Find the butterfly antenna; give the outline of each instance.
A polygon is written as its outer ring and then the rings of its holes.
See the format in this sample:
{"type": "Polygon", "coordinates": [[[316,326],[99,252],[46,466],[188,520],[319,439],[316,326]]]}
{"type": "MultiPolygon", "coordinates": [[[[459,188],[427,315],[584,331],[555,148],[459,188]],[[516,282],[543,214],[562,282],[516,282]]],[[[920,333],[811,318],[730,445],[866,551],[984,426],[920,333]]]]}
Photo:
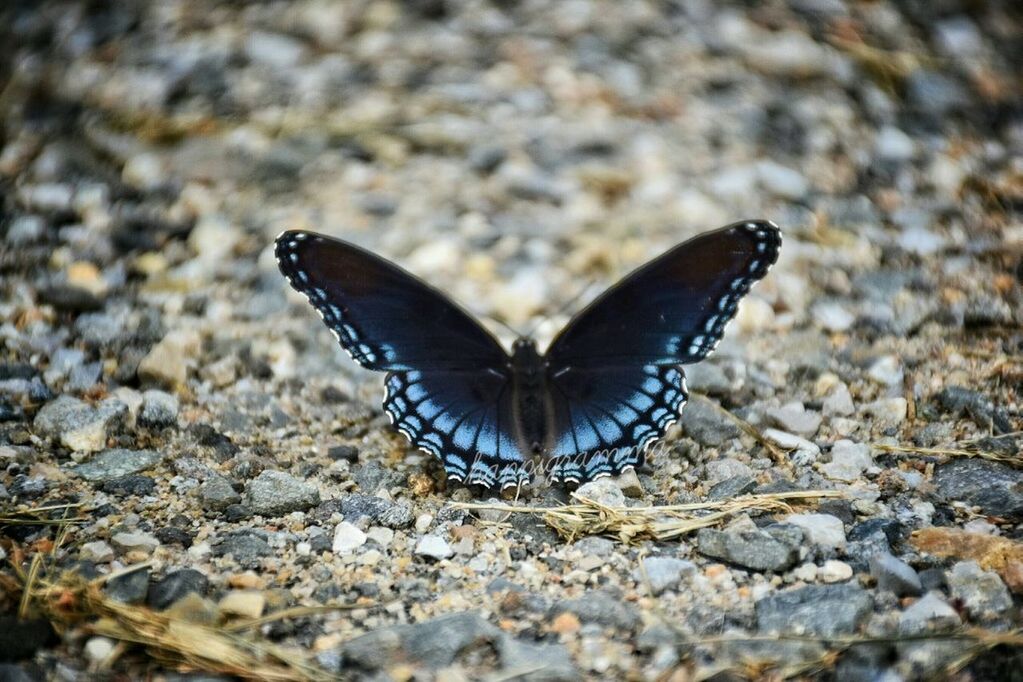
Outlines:
{"type": "Polygon", "coordinates": [[[588,292],[596,281],[592,279],[584,284],[582,288],[567,300],[561,304],[557,310],[552,313],[540,316],[539,321],[531,327],[526,336],[531,337],[541,325],[555,315],[560,315],[571,308],[588,292]]]}

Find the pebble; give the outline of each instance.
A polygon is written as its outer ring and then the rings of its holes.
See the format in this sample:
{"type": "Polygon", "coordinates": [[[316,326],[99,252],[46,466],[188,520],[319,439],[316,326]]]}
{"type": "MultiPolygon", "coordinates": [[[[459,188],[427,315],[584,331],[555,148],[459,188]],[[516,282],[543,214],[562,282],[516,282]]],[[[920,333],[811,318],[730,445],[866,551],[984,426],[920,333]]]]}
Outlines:
{"type": "Polygon", "coordinates": [[[956,610],[946,603],[939,593],[933,591],[928,593],[908,607],[899,617],[899,631],[906,634],[917,634],[927,632],[945,631],[959,627],[962,621],[956,610]]]}
{"type": "Polygon", "coordinates": [[[855,314],[851,313],[842,303],[827,301],[814,303],[811,309],[811,314],[816,322],[826,331],[834,333],[840,333],[848,331],[856,320],[855,314]]]}
{"type": "Polygon", "coordinates": [[[796,400],[780,407],[768,409],[766,415],[770,421],[783,430],[808,438],[816,434],[823,420],[819,413],[805,409],[804,405],[796,400]]]}
{"type": "Polygon", "coordinates": [[[703,555],[756,571],[782,572],[795,564],[799,558],[799,550],[803,540],[803,531],[793,525],[781,524],[773,524],[762,529],[758,528],[717,530],[710,528],[701,529],[697,536],[697,549],[703,555]]]}
{"type": "Polygon", "coordinates": [[[198,493],[200,501],[204,509],[215,511],[223,511],[230,506],[241,502],[241,496],[234,488],[229,480],[219,474],[213,474],[199,486],[198,493]]]}
{"type": "Polygon", "coordinates": [[[113,535],[110,541],[113,547],[122,554],[133,551],[140,551],[148,554],[153,552],[160,544],[159,540],[153,536],[147,533],[137,532],[120,532],[113,535]]]}
{"type": "Polygon", "coordinates": [[[918,596],[923,593],[923,588],[920,578],[914,569],[906,563],[887,552],[882,552],[874,555],[869,559],[870,572],[877,582],[879,589],[893,592],[897,597],[918,596]]]}
{"type": "Polygon", "coordinates": [[[274,551],[265,540],[258,536],[248,532],[239,532],[225,538],[218,544],[213,547],[213,555],[222,557],[231,556],[235,562],[246,568],[259,568],[262,558],[272,556],[274,551]]]}
{"type": "Polygon", "coordinates": [[[763,437],[785,450],[793,453],[793,461],[803,465],[811,463],[820,455],[820,447],[814,443],[794,434],[771,428],[762,431],[763,437]]]}
{"type": "Polygon", "coordinates": [[[106,447],[108,431],[126,413],[126,408],[117,401],[106,402],[99,408],[94,408],[80,399],[64,395],[44,406],[37,414],[33,424],[36,432],[49,437],[71,450],[84,453],[96,452],[106,447]]]}
{"type": "Polygon", "coordinates": [[[844,582],[851,579],[853,575],[853,570],[851,566],[843,561],[835,560],[826,560],[821,567],[818,574],[821,580],[826,583],[833,583],[844,582]]]}
{"type": "Polygon", "coordinates": [[[577,489],[576,494],[580,497],[593,500],[599,504],[610,507],[624,507],[626,502],[625,494],[611,478],[602,478],[583,484],[577,489]]]}
{"type": "Polygon", "coordinates": [[[803,198],[809,191],[809,184],[805,177],[797,171],[772,161],[761,161],[757,166],[758,179],[765,190],[777,197],[794,201],[803,198]]]}
{"type": "Polygon", "coordinates": [[[631,630],[640,624],[640,618],[635,606],[624,601],[605,591],[599,590],[593,590],[584,597],[556,602],[551,608],[548,614],[548,618],[552,618],[562,613],[570,613],[574,615],[583,623],[595,623],[603,626],[631,630]]]}
{"type": "Polygon", "coordinates": [[[788,515],[786,522],[802,529],[808,542],[826,551],[836,551],[844,548],[846,544],[846,537],[842,520],[829,514],[805,513],[788,515]]]}
{"type": "Polygon", "coordinates": [[[79,557],[84,560],[91,561],[98,563],[105,563],[114,559],[114,551],[106,542],[99,540],[84,543],[79,550],[79,557]]]}
{"type": "Polygon", "coordinates": [[[824,399],[822,403],[822,411],[825,416],[849,416],[855,413],[855,407],[850,390],[845,383],[838,383],[835,387],[824,399]]]}
{"type": "Polygon", "coordinates": [[[933,479],[934,488],[942,498],[951,501],[959,501],[978,508],[986,515],[1004,518],[1012,522],[1023,521],[1023,472],[1001,463],[977,459],[956,458],[937,467],[933,479]]]}
{"type": "Polygon", "coordinates": [[[741,433],[739,426],[720,409],[708,400],[697,396],[690,396],[690,400],[682,412],[680,419],[680,423],[686,435],[692,438],[702,445],[709,447],[719,447],[728,440],[739,437],[741,433]]]}
{"type": "Polygon", "coordinates": [[[781,592],[756,601],[756,617],[758,629],[762,632],[770,632],[827,637],[854,633],[866,619],[873,608],[873,600],[866,591],[854,584],[845,583],[833,585],[811,585],[781,592]]]}
{"type": "Polygon", "coordinates": [[[154,383],[172,388],[184,386],[187,381],[190,363],[189,358],[198,356],[200,351],[198,334],[186,332],[172,332],[151,348],[147,355],[142,359],[138,366],[138,378],[145,383],[154,383]]]}
{"type": "Polygon", "coordinates": [[[1007,614],[1013,607],[1013,600],[1006,586],[997,573],[983,570],[974,560],[955,563],[948,575],[948,585],[952,597],[961,602],[973,619],[987,621],[997,619],[1007,614]]]}
{"type": "Polygon", "coordinates": [[[332,551],[337,554],[348,554],[353,552],[367,542],[367,534],[351,523],[344,521],[336,526],[333,539],[332,547],[332,551]]]}
{"type": "Polygon", "coordinates": [[[284,472],[268,470],[264,470],[254,479],[247,484],[245,494],[245,505],[255,514],[272,517],[279,516],[295,511],[304,511],[320,503],[320,494],[315,486],[301,481],[284,472]]]}
{"type": "Polygon", "coordinates": [[[415,549],[415,554],[437,560],[449,559],[455,553],[447,541],[440,537],[435,535],[424,535],[418,542],[415,549]]]}
{"type": "Polygon", "coordinates": [[[145,601],[149,586],[150,572],[148,568],[136,568],[125,573],[121,573],[109,578],[104,585],[104,593],[113,600],[127,604],[140,604],[145,601]]]}
{"type": "Polygon", "coordinates": [[[889,355],[878,359],[867,369],[867,376],[873,381],[877,383],[889,386],[901,386],[904,376],[902,365],[897,357],[889,355]]]}
{"type": "Polygon", "coordinates": [[[99,665],[108,659],[113,653],[116,645],[115,641],[106,637],[98,636],[93,636],[88,639],[83,648],[83,652],[88,660],[95,665],[99,665]]]}
{"type": "Polygon", "coordinates": [[[647,557],[642,560],[642,571],[637,571],[635,576],[638,582],[644,579],[648,582],[652,596],[657,596],[678,585],[684,576],[691,576],[697,574],[697,568],[692,562],[671,557],[647,557]]]}
{"type": "Polygon", "coordinates": [[[831,452],[831,462],[821,465],[821,470],[828,478],[845,482],[852,482],[858,480],[863,472],[873,464],[869,445],[858,443],[846,439],[842,439],[835,442],[831,452]]]}
{"type": "Polygon", "coordinates": [[[893,162],[904,162],[912,160],[916,152],[916,146],[912,139],[903,131],[891,126],[885,126],[879,132],[875,140],[875,152],[881,160],[893,162]]]}
{"type": "Polygon", "coordinates": [[[160,390],[152,389],[143,392],[143,400],[138,419],[139,424],[152,427],[160,427],[173,425],[176,421],[179,408],[179,402],[175,396],[160,390]]]}
{"type": "Polygon", "coordinates": [[[147,604],[152,608],[158,610],[164,610],[187,595],[193,593],[203,597],[209,589],[209,581],[205,575],[196,569],[185,568],[169,572],[161,579],[156,581],[151,585],[147,597],[147,604]]]}
{"type": "Polygon", "coordinates": [[[160,453],[152,450],[140,450],[112,449],[100,453],[87,463],[77,465],[71,468],[75,474],[90,482],[106,482],[153,468],[162,461],[163,457],[160,453]]]}
{"type": "Polygon", "coordinates": [[[258,590],[235,590],[229,592],[220,599],[218,606],[220,613],[240,617],[254,619],[262,615],[267,602],[266,596],[258,590]]]}

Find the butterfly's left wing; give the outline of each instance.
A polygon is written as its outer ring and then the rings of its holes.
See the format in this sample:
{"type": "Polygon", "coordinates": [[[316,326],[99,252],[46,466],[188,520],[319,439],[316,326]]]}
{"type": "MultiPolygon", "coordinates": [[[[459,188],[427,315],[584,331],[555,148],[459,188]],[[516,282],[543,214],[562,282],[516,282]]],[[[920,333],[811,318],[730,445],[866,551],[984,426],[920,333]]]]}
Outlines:
{"type": "Polygon", "coordinates": [[[550,477],[580,483],[604,475],[616,475],[643,462],[644,450],[676,420],[687,396],[682,365],[703,360],[718,343],[740,300],[777,259],[782,237],[778,228],[768,221],[748,221],[705,233],[678,246],[623,279],[579,313],[554,340],[546,353],[551,424],[545,449],[550,477]]]}
{"type": "Polygon", "coordinates": [[[384,407],[393,424],[416,446],[438,456],[452,479],[488,487],[513,485],[529,477],[523,467],[525,459],[512,416],[508,356],[494,337],[448,297],[392,263],[348,242],[309,232],[288,230],[277,238],[275,252],[280,269],[295,289],[307,297],[347,353],[360,365],[370,370],[387,371],[384,407]]]}

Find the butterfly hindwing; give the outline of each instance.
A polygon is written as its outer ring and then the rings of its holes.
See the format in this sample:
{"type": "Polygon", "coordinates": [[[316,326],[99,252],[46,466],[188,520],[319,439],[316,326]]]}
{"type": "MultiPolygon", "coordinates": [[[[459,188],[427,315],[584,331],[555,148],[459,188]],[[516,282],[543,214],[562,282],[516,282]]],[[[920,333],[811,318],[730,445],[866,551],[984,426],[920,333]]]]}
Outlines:
{"type": "Polygon", "coordinates": [[[577,369],[565,370],[549,378],[552,422],[546,451],[549,457],[548,474],[553,481],[583,482],[607,475],[618,475],[643,463],[646,449],[652,442],[661,436],[677,418],[688,397],[684,374],[680,368],[649,365],[633,368],[577,369]]]}
{"type": "Polygon", "coordinates": [[[527,482],[526,455],[517,437],[518,429],[514,422],[510,382],[507,376],[498,371],[476,372],[410,371],[389,373],[385,381],[386,393],[384,408],[394,426],[416,446],[438,457],[444,465],[449,479],[489,487],[508,487],[527,482]]]}
{"type": "Polygon", "coordinates": [[[346,242],[310,232],[286,231],[276,239],[275,253],[280,269],[293,287],[308,299],[334,334],[342,348],[361,366],[374,370],[454,369],[471,370],[505,366],[507,356],[497,340],[467,313],[441,293],[395,265],[365,250],[346,242]]]}
{"type": "Polygon", "coordinates": [[[735,315],[739,301],[776,261],[781,243],[780,230],[769,221],[747,221],[702,234],[674,248],[630,274],[575,316],[550,345],[546,357],[555,370],[565,367],[592,367],[689,364],[704,359],[714,348],[722,336],[726,325],[735,315]]]}

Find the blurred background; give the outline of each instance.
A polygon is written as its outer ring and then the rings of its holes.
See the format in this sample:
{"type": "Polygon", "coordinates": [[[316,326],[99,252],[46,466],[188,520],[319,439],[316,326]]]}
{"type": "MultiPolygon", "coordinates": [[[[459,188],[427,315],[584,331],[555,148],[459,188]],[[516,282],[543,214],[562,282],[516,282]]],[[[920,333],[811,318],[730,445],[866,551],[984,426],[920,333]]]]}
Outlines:
{"type": "MultiPolygon", "coordinates": [[[[974,0],[727,2],[705,0],[4,1],[0,5],[0,506],[78,503],[85,519],[66,536],[44,523],[2,530],[40,556],[103,573],[143,562],[123,600],[163,608],[186,591],[280,590],[292,604],[381,601],[389,606],[262,628],[337,667],[339,644],[373,629],[485,605],[530,645],[522,660],[556,660],[547,643],[560,637],[586,675],[663,680],[694,650],[600,632],[669,618],[693,633],[716,635],[729,628],[853,633],[870,618],[871,634],[928,632],[933,622],[1018,628],[1019,564],[999,577],[977,567],[956,523],[975,541],[1021,537],[1023,473],[1004,462],[1018,462],[1023,340],[1023,3],[974,0]],[[689,538],[646,547],[661,554],[661,596],[653,603],[633,571],[644,554],[604,539],[568,544],[539,522],[479,526],[446,504],[473,498],[467,489],[445,490],[439,466],[385,427],[380,376],[357,369],[276,269],[271,242],[281,230],[298,227],[349,239],[401,264],[477,313],[549,339],[574,311],[625,273],[685,238],[747,217],[773,220],[785,233],[780,262],[747,298],[713,358],[687,369],[694,398],[656,461],[622,482],[602,481],[621,505],[629,495],[649,505],[729,498],[748,491],[841,489],[851,498],[823,501],[776,563],[753,564],[689,538]],[[909,542],[919,528],[948,536],[955,569],[909,542]],[[898,579],[916,581],[897,596],[865,557],[891,550],[898,579]],[[489,588],[503,576],[529,588],[503,612],[489,588]],[[574,622],[547,623],[547,603],[581,614],[574,622]],[[180,566],[201,568],[199,587],[175,588],[181,578],[180,566]],[[902,453],[935,446],[955,448],[945,460],[902,453]],[[768,435],[749,437],[721,407],[768,435]]],[[[909,679],[964,664],[951,640],[839,659],[839,679],[909,679]]],[[[801,675],[825,665],[824,650],[778,646],[775,659],[801,675]]],[[[115,643],[95,636],[82,654],[72,641],[72,670],[102,664],[115,643]]],[[[760,644],[736,654],[739,666],[766,655],[760,644]]],[[[501,649],[502,680],[522,665],[501,649]]],[[[564,491],[537,488],[545,503],[567,500],[564,491]]],[[[1020,671],[1018,656],[1003,665],[1003,675],[1020,671]]],[[[447,638],[453,625],[424,627],[447,638]]]]}

